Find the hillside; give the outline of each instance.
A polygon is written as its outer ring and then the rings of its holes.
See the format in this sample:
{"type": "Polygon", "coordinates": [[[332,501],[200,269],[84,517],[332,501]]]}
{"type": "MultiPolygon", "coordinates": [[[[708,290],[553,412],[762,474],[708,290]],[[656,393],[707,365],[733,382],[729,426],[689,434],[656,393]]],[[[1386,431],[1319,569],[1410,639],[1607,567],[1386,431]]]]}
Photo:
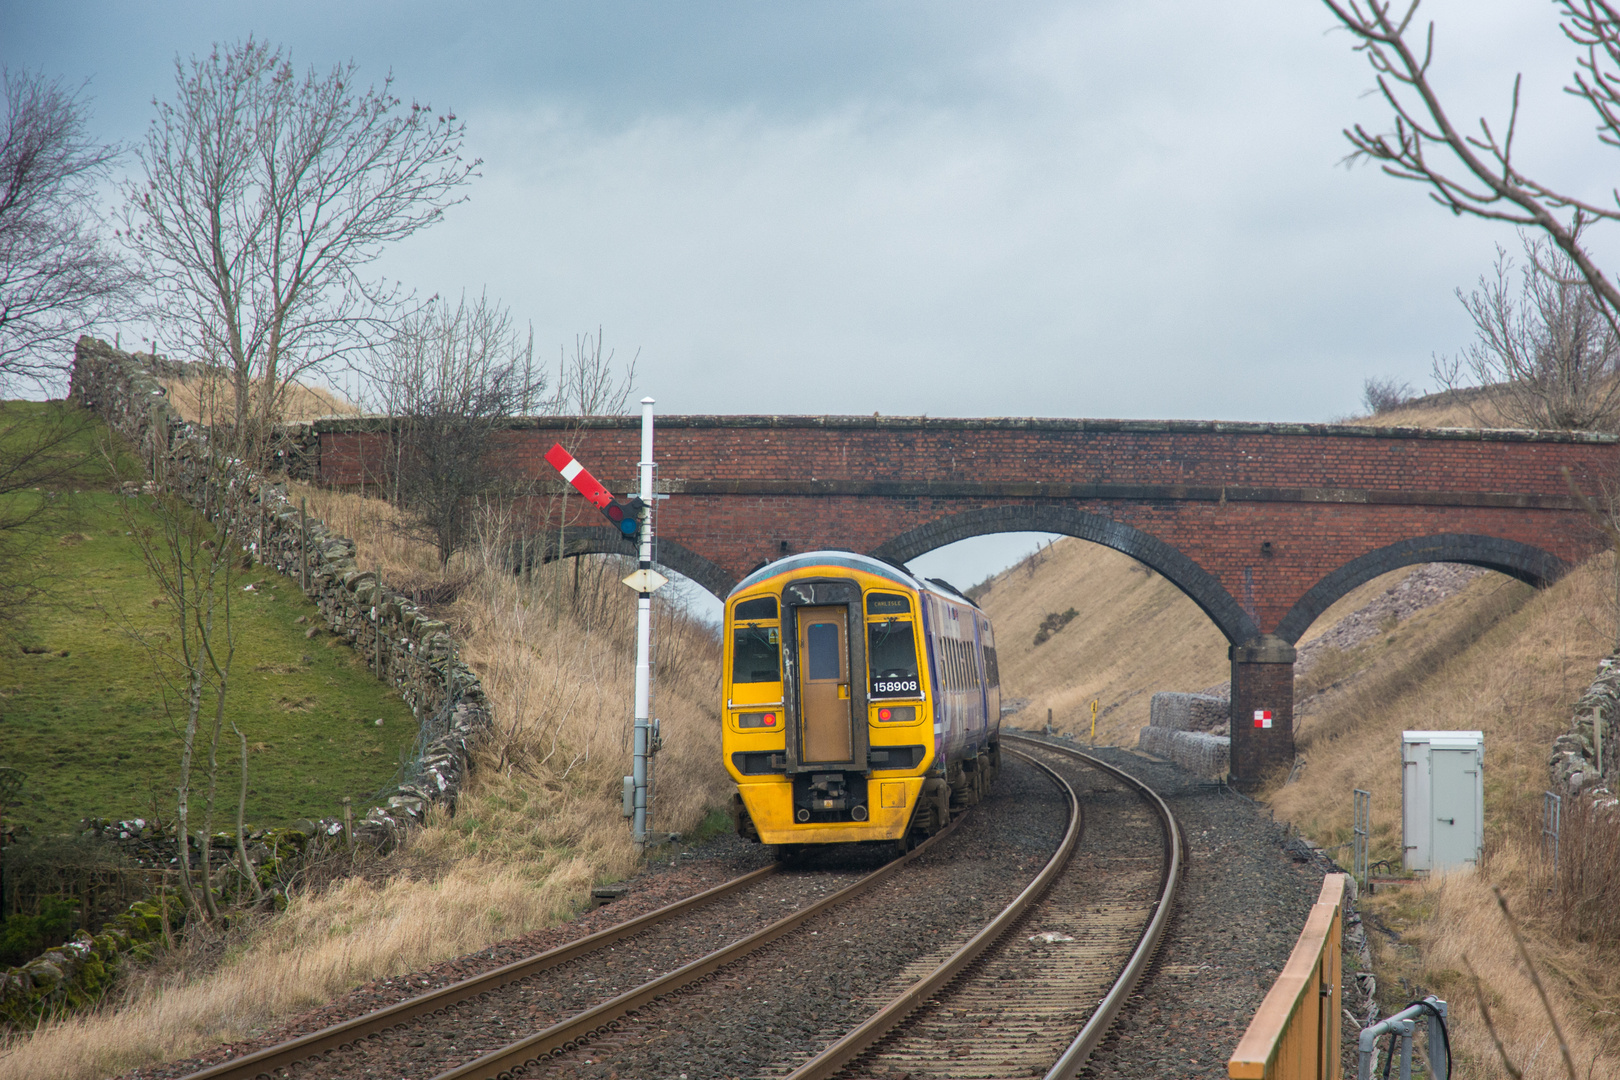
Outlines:
{"type": "MultiPolygon", "coordinates": [[[[1471,962],[1486,982],[1496,1022],[1516,1063],[1533,1062],[1527,1076],[1564,1076],[1556,1054],[1544,1052],[1550,1032],[1489,888],[1498,885],[1519,916],[1582,1068],[1620,1070],[1612,1034],[1620,944],[1567,938],[1558,929],[1563,918],[1539,854],[1539,812],[1551,743],[1569,724],[1571,703],[1585,690],[1614,637],[1612,559],[1602,555],[1545,592],[1472,568],[1408,568],[1367,583],[1326,612],[1303,638],[1296,678],[1298,768],[1294,782],[1260,794],[1262,804],[1349,864],[1352,788],[1372,791],[1372,857],[1386,874],[1399,871],[1400,731],[1408,729],[1482,729],[1486,740],[1486,855],[1483,870],[1362,898],[1369,922],[1389,932],[1372,935],[1381,1002],[1388,1011],[1427,991],[1451,1000],[1460,1077],[1497,1075],[1500,1069],[1464,973],[1471,962]]],[[[1030,702],[1010,723],[1038,727],[1051,707],[1056,727],[1087,738],[1091,697],[1102,702],[1097,741],[1133,747],[1153,691],[1214,689],[1227,678],[1224,643],[1203,614],[1164,580],[1117,553],[1074,539],[1063,539],[990,581],[981,601],[996,621],[1005,696],[1030,702]],[[1078,615],[1042,645],[1032,644],[1036,628],[1046,614],[1071,609],[1078,615]]],[[[1596,884],[1588,903],[1611,905],[1610,885],[1596,884]]]]}
{"type": "MultiPolygon", "coordinates": [[[[21,803],[7,810],[7,821],[41,833],[70,831],[83,816],[173,818],[183,712],[172,658],[173,616],[145,564],[133,533],[159,525],[142,503],[111,481],[100,449],[111,438],[104,427],[91,423],[62,451],[79,461],[72,491],[63,490],[18,556],[27,574],[45,590],[23,613],[13,641],[0,651],[0,764],[26,773],[21,803]]],[[[333,635],[310,632],[318,614],[293,581],[257,566],[232,583],[232,614],[239,641],[226,717],[249,741],[248,821],[265,826],[340,814],[339,798],[350,795],[360,809],[390,781],[416,737],[416,722],[404,701],[372,677],[363,660],[333,635]]],[[[222,791],[235,793],[241,776],[238,743],[227,723],[219,777],[222,791]]],[[[0,421],[43,424],[59,404],[9,402],[0,406],[0,421]]],[[[217,812],[216,823],[234,818],[235,797],[217,812]]]]}

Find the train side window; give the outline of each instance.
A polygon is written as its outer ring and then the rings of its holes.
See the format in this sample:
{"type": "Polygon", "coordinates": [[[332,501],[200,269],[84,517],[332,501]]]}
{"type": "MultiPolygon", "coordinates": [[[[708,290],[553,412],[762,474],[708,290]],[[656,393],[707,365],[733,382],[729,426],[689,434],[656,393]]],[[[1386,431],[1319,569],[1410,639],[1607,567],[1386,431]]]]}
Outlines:
{"type": "Polygon", "coordinates": [[[776,620],[778,611],[776,598],[768,596],[741,601],[735,607],[733,617],[736,622],[760,620],[776,620]]]}
{"type": "Polygon", "coordinates": [[[868,658],[871,696],[916,695],[920,690],[920,685],[912,623],[908,620],[898,620],[891,618],[883,622],[875,622],[868,625],[868,658]]]}
{"type": "Polygon", "coordinates": [[[779,629],[774,626],[736,626],[733,635],[733,683],[779,682],[781,678],[779,629]]]}
{"type": "Polygon", "coordinates": [[[983,650],[984,654],[986,678],[989,685],[993,687],[999,686],[999,671],[996,652],[994,646],[986,645],[983,650]]]}

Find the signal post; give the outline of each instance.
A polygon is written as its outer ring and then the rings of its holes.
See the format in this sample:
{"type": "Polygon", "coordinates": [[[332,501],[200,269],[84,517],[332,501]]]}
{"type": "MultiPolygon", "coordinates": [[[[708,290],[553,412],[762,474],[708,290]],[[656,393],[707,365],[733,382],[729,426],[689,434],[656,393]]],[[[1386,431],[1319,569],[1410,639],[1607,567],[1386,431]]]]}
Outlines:
{"type": "Polygon", "coordinates": [[[655,504],[653,440],[655,400],[649,397],[642,399],[639,495],[623,505],[576,459],[558,443],[544,457],[589,502],[598,507],[625,539],[638,543],[638,569],[623,581],[637,593],[637,652],[634,693],[632,774],[624,778],[624,814],[633,821],[633,840],[639,852],[648,844],[651,801],[652,756],[656,749],[655,722],[651,719],[652,625],[651,596],[667,579],[653,569],[655,530],[653,508],[655,504]]]}

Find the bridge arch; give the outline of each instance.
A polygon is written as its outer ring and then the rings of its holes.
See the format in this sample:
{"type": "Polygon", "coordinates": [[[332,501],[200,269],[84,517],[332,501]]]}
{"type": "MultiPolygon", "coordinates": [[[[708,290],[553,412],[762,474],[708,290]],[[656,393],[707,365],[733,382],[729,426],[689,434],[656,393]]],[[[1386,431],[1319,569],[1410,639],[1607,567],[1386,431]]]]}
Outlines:
{"type": "Polygon", "coordinates": [[[947,544],[975,536],[1009,532],[1053,532],[1078,537],[1126,554],[1161,574],[1196,603],[1234,645],[1260,638],[1259,627],[1215,577],[1174,547],[1148,533],[1103,516],[1059,506],[1025,505],[969,510],[945,516],[891,538],[869,554],[902,563],[947,544]]]}
{"type": "Polygon", "coordinates": [[[1399,541],[1358,557],[1324,576],[1295,603],[1279,624],[1274,634],[1290,643],[1296,642],[1317,618],[1338,599],[1369,580],[1399,568],[1420,563],[1443,562],[1462,563],[1495,570],[1539,588],[1550,584],[1569,571],[1569,563],[1540,548],[1509,539],[1473,534],[1440,534],[1399,541]]]}
{"type": "MultiPolygon", "coordinates": [[[[660,537],[655,542],[655,565],[674,571],[691,580],[722,601],[736,580],[714,562],[676,541],[660,537]]],[[[561,557],[570,558],[592,554],[612,554],[635,557],[636,549],[610,527],[584,526],[569,529],[564,541],[564,552],[561,557]]],[[[559,558],[554,541],[542,547],[541,563],[553,562],[559,558]]]]}

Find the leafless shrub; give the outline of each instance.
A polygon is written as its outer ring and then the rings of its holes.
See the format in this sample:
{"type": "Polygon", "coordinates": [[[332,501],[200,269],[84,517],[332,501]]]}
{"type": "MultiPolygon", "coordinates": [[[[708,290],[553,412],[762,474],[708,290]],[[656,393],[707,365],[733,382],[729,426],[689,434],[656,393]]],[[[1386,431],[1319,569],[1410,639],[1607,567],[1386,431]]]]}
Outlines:
{"type": "MultiPolygon", "coordinates": [[[[1559,856],[1555,865],[1550,858],[1539,864],[1538,883],[1551,914],[1566,938],[1592,947],[1611,950],[1620,947],[1620,820],[1613,807],[1595,806],[1590,798],[1565,798],[1559,827],[1559,856]]],[[[1539,822],[1530,822],[1533,832],[1539,830],[1539,822]]]]}
{"type": "Polygon", "coordinates": [[[1435,361],[1435,378],[1448,389],[1469,383],[1494,387],[1492,405],[1509,423],[1526,428],[1582,430],[1611,428],[1620,416],[1620,382],[1615,365],[1620,358],[1620,336],[1569,258],[1541,238],[1523,237],[1526,260],[1515,289],[1512,261],[1500,246],[1492,277],[1481,277],[1479,287],[1467,296],[1457,293],[1477,328],[1477,339],[1458,356],[1435,361]]]}
{"type": "Polygon", "coordinates": [[[101,223],[95,208],[95,188],[119,153],[116,147],[96,143],[85,134],[87,106],[83,98],[38,73],[3,71],[5,115],[0,122],[0,390],[10,390],[19,380],[44,385],[60,382],[74,339],[103,322],[122,316],[134,298],[135,275],[103,242],[101,223]]]}
{"type": "Polygon", "coordinates": [[[512,415],[533,411],[542,401],[546,378],[533,364],[532,330],[523,335],[504,306],[481,295],[473,304],[464,297],[453,306],[439,299],[400,321],[371,373],[376,395],[388,404],[393,418],[392,486],[396,503],[409,513],[408,526],[436,545],[442,566],[467,542],[472,529],[470,501],[497,488],[499,471],[487,468],[486,458],[500,429],[512,415]]]}
{"type": "Polygon", "coordinates": [[[1409,383],[1399,382],[1393,377],[1369,377],[1364,381],[1363,400],[1364,405],[1369,412],[1376,415],[1396,409],[1412,401],[1415,396],[1413,389],[1409,383]]]}

